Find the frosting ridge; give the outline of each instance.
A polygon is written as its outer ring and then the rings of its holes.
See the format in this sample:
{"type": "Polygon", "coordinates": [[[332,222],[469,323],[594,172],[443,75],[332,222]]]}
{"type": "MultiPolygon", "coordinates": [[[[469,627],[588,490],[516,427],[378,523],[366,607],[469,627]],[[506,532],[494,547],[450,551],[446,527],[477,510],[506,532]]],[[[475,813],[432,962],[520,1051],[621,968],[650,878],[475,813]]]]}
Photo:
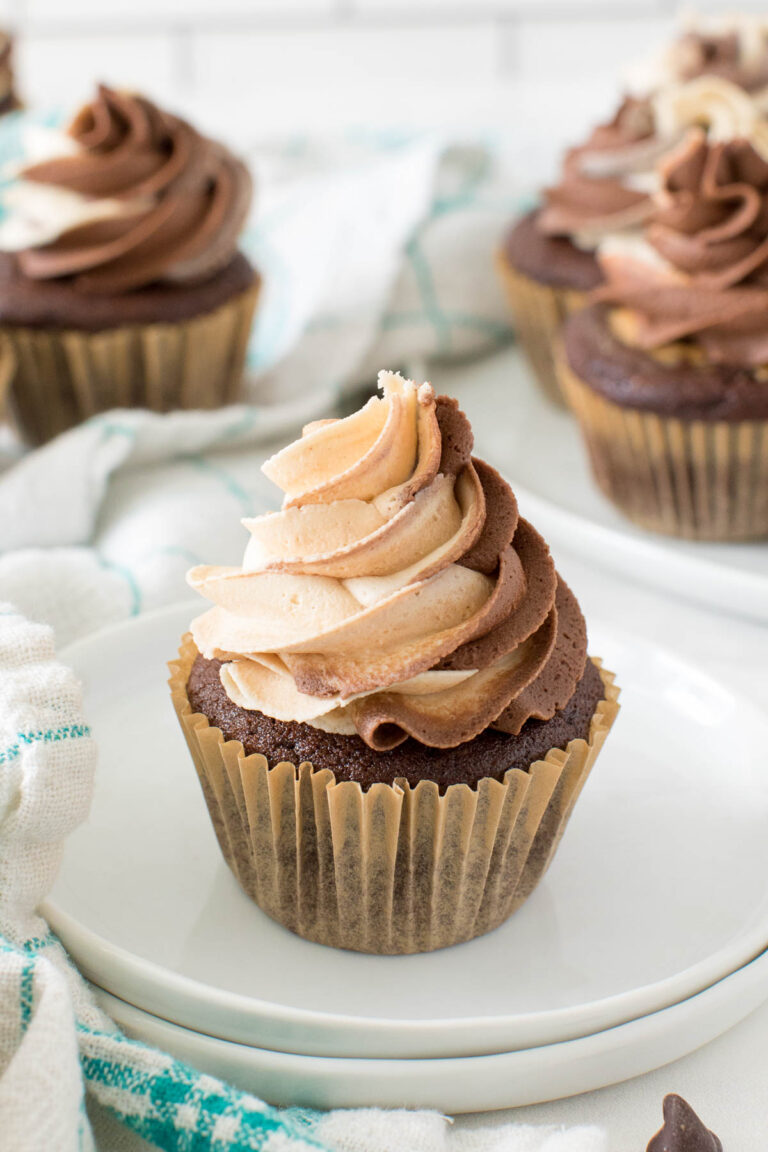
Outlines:
{"type": "Polygon", "coordinates": [[[238,238],[250,206],[252,186],[247,169],[225,147],[201,135],[186,121],[162,110],[142,96],[101,86],[94,100],[78,112],[68,128],[69,147],[23,168],[8,203],[13,213],[0,232],[0,247],[16,251],[21,272],[31,279],[69,278],[84,293],[123,293],[155,283],[196,283],[214,276],[235,258],[238,238]]]}
{"type": "Polygon", "coordinates": [[[282,511],[244,521],[250,536],[241,568],[199,567],[189,572],[188,582],[214,605],[191,624],[194,641],[204,657],[222,660],[221,681],[230,699],[239,706],[342,733],[357,734],[371,747],[384,752],[411,736],[432,747],[455,747],[492,725],[516,733],[529,717],[549,718],[571,698],[586,663],[586,633],[577,603],[557,576],[544,540],[519,516],[512,490],[491,467],[472,456],[472,430],[456,403],[390,373],[379,374],[382,392],[351,417],[308,425],[301,438],[265,463],[263,471],[285,491],[282,511]]]}
{"type": "Polygon", "coordinates": [[[633,321],[632,339],[640,348],[653,349],[682,340],[695,341],[714,362],[753,366],[768,361],[768,334],[764,326],[768,305],[768,154],[755,139],[742,136],[721,141],[707,139],[701,130],[694,128],[661,168],[662,183],[653,214],[642,236],[629,245],[608,240],[598,252],[606,283],[594,293],[594,299],[630,309],[633,321]]]}

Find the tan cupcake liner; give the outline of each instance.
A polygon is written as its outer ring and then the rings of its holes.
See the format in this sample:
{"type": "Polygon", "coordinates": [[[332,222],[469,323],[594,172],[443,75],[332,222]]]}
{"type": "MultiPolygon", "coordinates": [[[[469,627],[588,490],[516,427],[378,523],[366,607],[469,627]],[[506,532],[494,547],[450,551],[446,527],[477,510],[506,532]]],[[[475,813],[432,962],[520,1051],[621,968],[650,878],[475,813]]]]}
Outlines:
{"type": "Polygon", "coordinates": [[[498,265],[512,311],[517,337],[540,385],[551,400],[561,406],[567,406],[567,400],[562,390],[555,362],[554,345],[563,322],[567,315],[584,307],[586,300],[586,293],[543,285],[513,269],[503,251],[498,256],[498,265]]]}
{"type": "Polygon", "coordinates": [[[11,358],[10,414],[24,440],[39,445],[91,416],[116,407],[144,407],[160,413],[176,409],[215,409],[239,399],[247,345],[259,290],[257,284],[209,313],[181,322],[124,326],[97,332],[4,325],[0,330],[4,342],[0,359],[11,358]]]}
{"type": "Polygon", "coordinates": [[[588,741],[572,740],[565,751],[553,749],[527,772],[511,768],[502,781],[482,779],[475,790],[464,784],[452,785],[441,796],[435,782],[374,784],[365,793],[357,782],[337,782],[330,769],[314,770],[312,763],[281,763],[270,769],[264,755],[245,755],[241,742],[227,741],[202,713],[193,713],[185,687],[198,649],[188,633],[170,667],[170,692],[198,774],[221,851],[243,890],[270,916],[300,936],[320,943],[369,953],[399,954],[429,951],[474,938],[496,928],[530,895],[551,862],[576,800],[618,712],[618,693],[612,674],[601,669],[606,698],[597,704],[588,741]]]}
{"type": "Polygon", "coordinates": [[[768,420],[740,421],[688,421],[625,407],[604,398],[573,373],[560,349],[558,363],[562,385],[585,437],[594,476],[603,493],[628,517],[647,530],[698,540],[735,541],[768,537],[768,420]]]}

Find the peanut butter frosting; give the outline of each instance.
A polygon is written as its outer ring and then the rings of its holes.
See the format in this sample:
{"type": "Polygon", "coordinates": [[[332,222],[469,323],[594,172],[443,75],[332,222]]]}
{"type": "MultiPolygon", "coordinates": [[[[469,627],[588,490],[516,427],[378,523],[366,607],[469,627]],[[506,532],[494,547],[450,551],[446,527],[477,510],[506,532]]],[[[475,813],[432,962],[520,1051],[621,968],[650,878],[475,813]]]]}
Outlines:
{"type": "Polygon", "coordinates": [[[164,111],[140,95],[100,86],[95,99],[76,114],[55,154],[23,168],[18,181],[5,198],[11,215],[0,230],[0,248],[16,251],[20,270],[33,281],[67,278],[83,293],[118,294],[158,283],[185,284],[203,282],[225,268],[236,255],[238,238],[249,210],[252,189],[248,169],[223,146],[203,136],[184,120],[164,111]]]}
{"type": "Polygon", "coordinates": [[[616,237],[603,242],[598,254],[606,283],[594,293],[594,299],[629,309],[634,321],[632,339],[640,348],[654,350],[680,340],[695,341],[711,361],[742,366],[762,365],[768,361],[768,331],[765,320],[768,310],[768,142],[765,123],[758,119],[752,125],[740,122],[733,137],[708,137],[701,128],[691,128],[680,146],[661,165],[661,188],[655,200],[654,211],[641,236],[629,240],[616,237]]]}
{"type": "Polygon", "coordinates": [[[575,597],[557,575],[545,542],[519,514],[512,490],[493,468],[472,456],[473,439],[469,423],[454,401],[385,371],[378,377],[382,393],[346,419],[321,421],[305,427],[302,437],[266,462],[263,471],[284,492],[283,510],[243,521],[250,535],[241,567],[194,567],[188,582],[215,605],[192,623],[192,637],[204,657],[223,661],[220,679],[229,699],[242,708],[344,734],[356,734],[377,752],[392,749],[411,736],[428,747],[453,748],[490,727],[517,734],[529,718],[550,719],[573,695],[586,663],[586,628],[575,597]]]}

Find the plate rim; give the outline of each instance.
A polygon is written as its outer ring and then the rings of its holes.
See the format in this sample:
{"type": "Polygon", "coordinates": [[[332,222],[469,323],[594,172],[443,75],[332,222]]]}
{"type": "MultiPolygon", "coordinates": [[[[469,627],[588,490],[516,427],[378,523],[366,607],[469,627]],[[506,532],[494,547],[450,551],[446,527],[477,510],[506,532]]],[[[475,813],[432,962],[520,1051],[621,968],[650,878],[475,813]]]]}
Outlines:
{"type": "MultiPolygon", "coordinates": [[[[308,1080],[328,1063],[334,1065],[326,1074],[347,1085],[357,1071],[374,1071],[377,1084],[394,1074],[406,1075],[411,1083],[420,1073],[444,1079],[447,1071],[460,1074],[464,1092],[473,1075],[479,1076],[485,1088],[484,1101],[461,1099],[400,1102],[400,1106],[437,1108],[452,1114],[525,1106],[570,1097],[631,1079],[678,1060],[727,1032],[768,1000],[768,950],[707,988],[676,1003],[636,1019],[568,1041],[527,1049],[441,1059],[385,1059],[341,1058],[274,1051],[219,1039],[166,1021],[98,989],[100,1006],[109,1011],[117,1000],[117,1019],[149,1019],[160,1035],[188,1037],[201,1049],[222,1053],[269,1062],[284,1082],[296,1076],[300,1091],[306,1092],[308,1080]],[[525,1098],[500,1099],[501,1085],[515,1084],[514,1064],[538,1059],[542,1083],[552,1083],[553,1059],[559,1055],[570,1065],[571,1082],[566,1090],[555,1095],[548,1091],[525,1092],[525,1098]],[[640,1064],[615,1074],[617,1056],[631,1051],[637,1063],[639,1049],[674,1035],[679,1037],[685,1028],[695,1032],[661,1057],[639,1056],[640,1064]],[[594,1060],[611,1056],[615,1071],[595,1075],[594,1060]]],[[[394,1107],[393,1102],[352,1100],[335,1102],[325,1099],[321,1107],[394,1107]]],[[[274,1103],[320,1107],[317,1101],[282,1099],[274,1103]]]]}
{"type": "MultiPolygon", "coordinates": [[[[752,962],[768,946],[768,904],[758,925],[738,936],[739,946],[722,950],[660,981],[582,1004],[525,1015],[426,1018],[418,1020],[357,1016],[274,1003],[264,998],[228,991],[184,975],[115,944],[62,909],[50,896],[40,909],[86,976],[105,990],[141,1010],[149,1003],[162,1003],[176,1018],[167,1022],[199,1032],[201,1025],[189,1022],[213,1012],[233,1021],[241,1035],[254,1029],[275,1033],[286,1030],[303,1034],[304,1055],[327,1055],[327,1044],[349,1053],[345,1058],[362,1058],[354,1049],[362,1037],[377,1035],[378,1059],[431,1058],[427,1055],[403,1056],[403,1044],[417,1042],[420,1053],[432,1049],[434,1058],[460,1058],[561,1043],[636,1020],[698,994],[752,962]],[[455,1052],[447,1053],[446,1042],[453,1035],[455,1052]],[[243,1019],[249,1023],[246,1029],[238,1028],[243,1019]],[[522,1035],[522,1039],[509,1040],[513,1034],[522,1035]]],[[[199,602],[187,598],[87,634],[62,648],[58,658],[65,661],[81,649],[110,642],[113,637],[155,625],[158,620],[173,619],[199,607],[199,602]]],[[[721,690],[734,691],[668,648],[599,620],[597,629],[652,651],[706,678],[721,690]]],[[[740,701],[763,719],[763,710],[739,692],[740,701]]],[[[223,1035],[218,1038],[234,1043],[248,1042],[223,1035]]]]}
{"type": "MultiPolygon", "coordinates": [[[[622,554],[643,560],[647,567],[640,572],[633,568],[634,578],[646,585],[663,589],[667,594],[679,596],[671,580],[663,581],[647,576],[646,571],[657,571],[659,561],[694,579],[686,583],[686,595],[700,604],[719,609],[752,622],[768,622],[768,574],[763,576],[718,562],[708,557],[694,557],[671,546],[674,539],[648,532],[647,539],[596,520],[562,506],[514,479],[502,469],[502,473],[511,485],[520,503],[535,511],[534,516],[548,519],[555,532],[547,532],[548,538],[556,535],[555,545],[571,551],[577,535],[582,548],[586,539],[596,545],[592,555],[602,558],[595,562],[610,571],[626,574],[628,563],[622,560],[622,554]],[[714,584],[720,591],[702,590],[702,576],[710,589],[714,584]],[[614,551],[617,545],[621,556],[614,551]]],[[[762,541],[746,541],[747,545],[759,545],[762,541]]],[[[768,553],[768,540],[765,544],[768,553]]]]}

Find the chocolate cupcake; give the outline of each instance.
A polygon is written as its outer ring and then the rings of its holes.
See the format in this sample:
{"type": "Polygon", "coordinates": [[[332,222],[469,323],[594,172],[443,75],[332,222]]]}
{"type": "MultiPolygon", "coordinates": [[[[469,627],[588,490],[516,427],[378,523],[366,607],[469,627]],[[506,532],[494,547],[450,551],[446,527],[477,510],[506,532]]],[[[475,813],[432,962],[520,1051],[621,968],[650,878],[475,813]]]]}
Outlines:
{"type": "Polygon", "coordinates": [[[492,468],[472,456],[472,429],[455,402],[393,374],[381,373],[382,394],[348,419],[310,424],[300,439],[266,463],[263,471],[286,493],[282,511],[244,522],[250,533],[242,568],[193,568],[188,581],[215,605],[193,623],[171,668],[171,690],[223,854],[243,889],[271,916],[298,934],[321,943],[382,954],[426,951],[473,938],[499,925],[527,898],[545,871],[618,707],[613,677],[587,656],[586,627],[574,596],[558,576],[542,537],[519,515],[513,492],[492,468]]]}
{"type": "Polygon", "coordinates": [[[696,539],[733,540],[768,537],[768,127],[757,121],[750,137],[714,142],[696,128],[662,167],[662,185],[652,218],[639,238],[616,238],[600,246],[606,284],[594,293],[592,305],[566,322],[560,376],[586,439],[595,478],[606,495],[635,522],[648,529],[696,539]]]}
{"type": "Polygon", "coordinates": [[[13,38],[7,31],[0,31],[0,115],[17,110],[22,106],[16,91],[13,61],[13,38]]]}
{"type": "Polygon", "coordinates": [[[8,216],[0,229],[0,335],[12,364],[11,407],[23,436],[39,444],[87,417],[113,407],[147,407],[157,411],[217,407],[238,397],[259,280],[237,246],[251,201],[251,181],[246,167],[221,145],[201,136],[194,128],[140,96],[100,87],[94,101],[83,108],[57,143],[55,154],[25,166],[5,195],[8,216]]]}
{"type": "MultiPolygon", "coordinates": [[[[722,81],[725,89],[739,87],[743,104],[750,105],[746,93],[768,85],[768,24],[764,21],[745,19],[690,26],[650,64],[636,82],[642,94],[625,96],[612,120],[597,127],[583,144],[567,151],[559,181],[542,192],[541,205],[518,221],[505,236],[499,255],[499,265],[523,349],[548,397],[563,404],[564,399],[552,350],[562,320],[587,302],[587,294],[602,283],[603,274],[595,252],[602,238],[640,226],[652,212],[651,196],[657,189],[655,164],[678,145],[691,120],[687,108],[695,100],[705,128],[717,122],[722,81]],[[685,82],[696,79],[702,82],[691,90],[700,94],[681,98],[685,82]]],[[[725,96],[729,116],[735,98],[725,96]]]]}
{"type": "Polygon", "coordinates": [[[626,98],[610,121],[596,128],[585,143],[567,151],[559,184],[544,190],[541,207],[522,218],[505,236],[498,260],[521,344],[538,380],[551,400],[563,403],[552,351],[553,341],[565,316],[584,305],[587,293],[601,282],[601,274],[594,250],[601,235],[641,222],[649,210],[648,190],[636,185],[635,174],[650,167],[664,145],[655,134],[651,100],[626,98]]]}

